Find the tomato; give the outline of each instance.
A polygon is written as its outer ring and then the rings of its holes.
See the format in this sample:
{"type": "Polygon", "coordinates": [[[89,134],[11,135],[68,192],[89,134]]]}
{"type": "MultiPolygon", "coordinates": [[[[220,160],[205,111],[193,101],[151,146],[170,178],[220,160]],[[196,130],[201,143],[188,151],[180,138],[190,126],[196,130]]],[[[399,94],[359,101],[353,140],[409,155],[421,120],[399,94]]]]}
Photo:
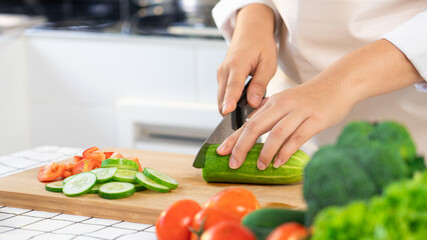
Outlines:
{"type": "Polygon", "coordinates": [[[123,155],[118,152],[104,152],[105,156],[106,159],[113,158],[124,158],[123,155]]]}
{"type": "Polygon", "coordinates": [[[85,156],[84,158],[89,159],[101,161],[105,160],[106,158],[104,153],[100,151],[95,151],[93,152],[89,154],[88,153],[86,158],[85,156]]]}
{"type": "Polygon", "coordinates": [[[202,234],[201,239],[202,240],[226,240],[230,239],[247,240],[256,240],[256,238],[251,231],[246,228],[240,224],[235,222],[229,222],[225,221],[227,222],[222,222],[217,224],[202,234]]]}
{"type": "Polygon", "coordinates": [[[76,163],[82,160],[83,158],[79,156],[74,156],[73,159],[74,162],[76,163]]]}
{"type": "Polygon", "coordinates": [[[62,176],[65,170],[65,165],[63,164],[58,164],[54,162],[52,162],[43,167],[40,168],[38,175],[38,180],[41,181],[52,181],[62,176]]]}
{"type": "Polygon", "coordinates": [[[131,158],[125,158],[132,161],[133,161],[137,163],[139,167],[138,171],[141,172],[142,172],[142,168],[138,158],[134,157],[129,157],[131,158]]]}
{"type": "Polygon", "coordinates": [[[254,210],[259,209],[260,205],[258,201],[252,192],[243,188],[236,187],[234,188],[230,188],[220,192],[210,198],[208,202],[204,206],[204,208],[215,207],[222,209],[231,213],[235,214],[241,218],[254,210]]]}
{"type": "Polygon", "coordinates": [[[97,147],[92,147],[87,149],[83,152],[82,157],[85,158],[90,158],[90,155],[94,152],[99,150],[99,148],[97,147]]]}
{"type": "Polygon", "coordinates": [[[63,178],[66,178],[74,174],[72,174],[72,171],[70,171],[66,170],[65,172],[64,170],[64,173],[62,175],[63,178]]]}
{"type": "MultiPolygon", "coordinates": [[[[209,229],[218,223],[226,221],[239,223],[241,219],[237,216],[231,213],[225,211],[221,209],[213,207],[210,208],[205,208],[198,212],[193,219],[192,226],[193,229],[197,232],[201,233],[209,229]],[[203,225],[203,229],[201,229],[202,223],[203,225]]],[[[192,233],[191,239],[197,240],[198,239],[198,235],[194,233],[192,233]]]]}
{"type": "Polygon", "coordinates": [[[276,228],[268,235],[267,240],[295,240],[304,239],[308,236],[308,232],[306,228],[302,225],[298,223],[294,222],[289,222],[280,225],[276,228]]]}
{"type": "Polygon", "coordinates": [[[186,240],[190,239],[190,233],[189,226],[191,226],[192,220],[198,211],[202,210],[199,204],[193,200],[181,200],[174,203],[164,210],[162,212],[158,218],[156,222],[156,233],[158,240],[186,240]]]}
{"type": "Polygon", "coordinates": [[[92,159],[83,159],[83,160],[77,163],[73,169],[72,172],[73,175],[84,172],[87,172],[93,170],[93,169],[101,167],[101,161],[96,160],[92,159]]]}
{"type": "Polygon", "coordinates": [[[111,158],[109,157],[115,152],[104,152],[106,160],[107,159],[111,158]]]}

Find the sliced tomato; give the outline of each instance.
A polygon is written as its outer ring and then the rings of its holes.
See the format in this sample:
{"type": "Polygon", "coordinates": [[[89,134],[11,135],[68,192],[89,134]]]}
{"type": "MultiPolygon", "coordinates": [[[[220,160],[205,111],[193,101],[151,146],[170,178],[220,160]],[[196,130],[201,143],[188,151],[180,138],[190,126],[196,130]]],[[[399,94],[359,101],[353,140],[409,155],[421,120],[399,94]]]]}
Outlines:
{"type": "Polygon", "coordinates": [[[142,168],[138,158],[136,157],[132,157],[128,158],[125,158],[132,161],[133,161],[137,163],[139,167],[138,171],[141,172],[142,172],[142,168]]]}
{"type": "Polygon", "coordinates": [[[62,175],[63,178],[66,178],[74,174],[72,174],[72,171],[71,171],[68,170],[64,171],[64,173],[62,175]]]}
{"type": "Polygon", "coordinates": [[[90,155],[94,152],[99,150],[99,148],[97,147],[92,147],[87,149],[83,152],[82,157],[85,158],[90,158],[90,155]]]}
{"type": "Polygon", "coordinates": [[[104,152],[106,160],[107,159],[111,158],[109,157],[111,156],[115,153],[113,152],[104,152]]]}
{"type": "Polygon", "coordinates": [[[69,164],[65,164],[65,171],[73,171],[71,170],[75,167],[76,163],[67,163],[69,164]]]}
{"type": "Polygon", "coordinates": [[[93,152],[86,157],[86,158],[95,160],[102,161],[106,159],[104,152],[99,151],[95,151],[93,152]]]}
{"type": "Polygon", "coordinates": [[[53,162],[52,162],[43,167],[40,168],[38,175],[38,180],[43,182],[46,181],[52,181],[62,176],[65,170],[65,166],[64,164],[60,164],[53,162]]]}
{"type": "Polygon", "coordinates": [[[76,163],[82,160],[83,158],[79,156],[74,156],[73,159],[74,162],[76,163]]]}
{"type": "Polygon", "coordinates": [[[72,172],[73,175],[84,172],[87,172],[93,170],[93,169],[101,167],[101,161],[96,160],[92,159],[83,159],[83,160],[77,163],[74,168],[72,172]]]}

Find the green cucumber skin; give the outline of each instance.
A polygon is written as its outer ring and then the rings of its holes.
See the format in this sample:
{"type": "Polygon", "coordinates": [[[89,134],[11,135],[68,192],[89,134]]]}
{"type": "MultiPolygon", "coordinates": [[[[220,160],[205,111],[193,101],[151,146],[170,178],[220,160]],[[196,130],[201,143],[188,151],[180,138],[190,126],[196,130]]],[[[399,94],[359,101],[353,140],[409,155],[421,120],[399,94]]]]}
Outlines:
{"type": "Polygon", "coordinates": [[[259,170],[257,167],[257,161],[263,145],[262,143],[257,143],[248,153],[246,159],[240,168],[234,169],[229,168],[229,161],[230,155],[225,156],[221,156],[217,154],[216,150],[219,144],[213,144],[208,147],[204,167],[202,170],[204,180],[209,183],[219,182],[224,183],[237,183],[260,184],[292,184],[300,182],[303,178],[303,170],[310,158],[305,152],[299,150],[291,157],[287,163],[277,168],[273,168],[273,162],[264,170],[259,170]]]}
{"type": "MultiPolygon", "coordinates": [[[[177,188],[178,187],[178,183],[172,177],[168,176],[169,177],[175,181],[177,183],[171,183],[162,179],[161,179],[156,176],[155,176],[148,171],[150,171],[149,169],[151,168],[143,168],[145,169],[141,172],[150,179],[157,183],[165,186],[171,189],[172,190],[177,188]]],[[[156,171],[162,174],[167,175],[164,173],[162,173],[156,170],[152,169],[150,169],[156,171]]]]}
{"type": "Polygon", "coordinates": [[[261,208],[263,209],[256,210],[250,213],[243,218],[242,223],[245,227],[249,228],[256,236],[258,240],[263,240],[278,226],[284,223],[289,222],[296,222],[302,224],[304,224],[305,215],[306,211],[286,209],[276,208],[261,208]]]}

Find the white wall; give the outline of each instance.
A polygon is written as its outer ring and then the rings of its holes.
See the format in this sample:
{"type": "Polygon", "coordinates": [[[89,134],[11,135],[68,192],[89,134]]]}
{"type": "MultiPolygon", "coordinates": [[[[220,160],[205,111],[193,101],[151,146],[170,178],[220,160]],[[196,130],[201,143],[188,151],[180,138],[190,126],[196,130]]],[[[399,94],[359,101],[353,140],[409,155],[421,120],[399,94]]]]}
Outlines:
{"type": "Polygon", "coordinates": [[[29,127],[28,104],[27,90],[25,52],[24,43],[25,39],[21,37],[11,37],[1,36],[0,39],[0,156],[9,153],[30,148],[29,127]]]}

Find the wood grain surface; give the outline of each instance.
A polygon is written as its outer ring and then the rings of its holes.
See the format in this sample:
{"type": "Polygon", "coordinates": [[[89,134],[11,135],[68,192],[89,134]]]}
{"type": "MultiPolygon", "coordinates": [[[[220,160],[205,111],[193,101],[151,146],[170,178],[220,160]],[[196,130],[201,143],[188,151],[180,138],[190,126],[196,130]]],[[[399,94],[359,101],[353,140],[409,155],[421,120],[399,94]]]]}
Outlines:
{"type": "Polygon", "coordinates": [[[160,193],[149,190],[138,192],[127,198],[115,200],[108,200],[100,198],[97,194],[87,194],[77,197],[67,197],[61,193],[55,193],[46,191],[43,184],[37,180],[38,169],[32,169],[5,177],[0,178],[0,205],[29,209],[63,213],[119,220],[149,224],[153,224],[161,211],[174,202],[181,199],[192,199],[202,204],[216,193],[224,189],[237,186],[245,188],[253,192],[263,206],[282,206],[292,208],[302,209],[306,207],[302,194],[302,184],[274,186],[237,184],[209,184],[204,182],[201,175],[201,169],[196,169],[191,166],[195,155],[190,155],[117,148],[106,148],[105,151],[118,151],[126,157],[135,156],[139,158],[143,167],[150,167],[168,174],[179,182],[179,187],[168,193],[160,193]]]}

